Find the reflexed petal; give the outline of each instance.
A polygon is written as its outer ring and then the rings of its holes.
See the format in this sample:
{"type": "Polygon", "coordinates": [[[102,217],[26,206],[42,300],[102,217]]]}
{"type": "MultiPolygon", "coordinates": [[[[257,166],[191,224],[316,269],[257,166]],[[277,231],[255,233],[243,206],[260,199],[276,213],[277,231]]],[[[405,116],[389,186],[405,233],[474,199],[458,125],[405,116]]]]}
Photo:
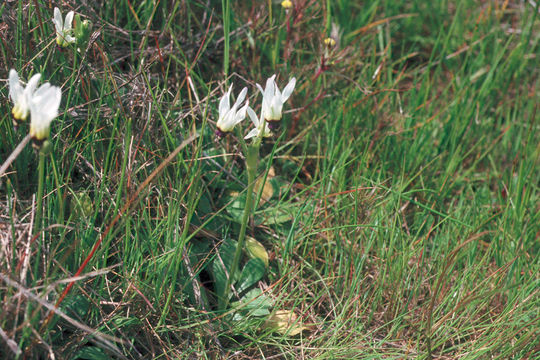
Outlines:
{"type": "Polygon", "coordinates": [[[251,120],[255,126],[257,129],[259,125],[259,120],[256,114],[252,108],[248,106],[247,111],[248,114],[251,120]]]}
{"type": "Polygon", "coordinates": [[[281,98],[281,101],[284,102],[289,98],[293,91],[295,87],[296,81],[297,80],[293,77],[283,91],[281,98]]]}
{"type": "Polygon", "coordinates": [[[48,91],[50,91],[51,85],[48,83],[46,83],[42,85],[34,92],[34,98],[37,98],[35,99],[40,100],[47,95],[48,91]]]}
{"type": "Polygon", "coordinates": [[[35,92],[41,94],[32,98],[30,106],[31,114],[30,134],[31,136],[40,140],[47,138],[49,134],[50,123],[58,114],[58,110],[61,99],[61,92],[60,88],[45,84],[35,92]]]}
{"type": "Polygon", "coordinates": [[[16,103],[21,95],[22,95],[24,90],[20,83],[19,77],[17,73],[14,69],[11,69],[9,73],[9,94],[13,102],[16,103]]]}
{"type": "Polygon", "coordinates": [[[61,13],[57,6],[56,8],[55,6],[54,13],[53,22],[54,22],[56,30],[57,33],[61,33],[63,30],[63,21],[61,13]]]}
{"type": "Polygon", "coordinates": [[[64,30],[64,32],[71,30],[72,28],[73,19],[74,15],[74,11],[69,11],[65,18],[63,30],[64,30]]]}
{"type": "Polygon", "coordinates": [[[263,96],[264,99],[264,90],[260,84],[259,86],[258,82],[256,85],[259,90],[263,96]]]}
{"type": "Polygon", "coordinates": [[[31,111],[32,117],[31,121],[33,122],[34,113],[35,114],[39,113],[41,120],[50,123],[58,114],[58,109],[60,104],[61,98],[61,92],[60,88],[53,86],[47,83],[43,85],[37,90],[35,95],[32,99],[31,104],[31,111]]]}
{"type": "Polygon", "coordinates": [[[258,136],[259,132],[258,128],[255,128],[251,130],[244,138],[245,140],[246,138],[246,140],[251,138],[254,137],[258,136]]]}
{"type": "Polygon", "coordinates": [[[238,97],[235,103],[235,106],[240,106],[240,105],[244,100],[247,94],[247,87],[244,87],[238,97]]]}
{"type": "Polygon", "coordinates": [[[275,93],[275,79],[276,75],[274,74],[273,76],[268,79],[266,83],[266,87],[264,93],[264,98],[266,98],[268,102],[274,95],[275,93]]]}
{"type": "Polygon", "coordinates": [[[219,108],[219,112],[220,116],[224,116],[227,111],[229,111],[230,107],[230,103],[229,98],[233,85],[232,83],[229,89],[223,96],[220,101],[219,108]]]}
{"type": "Polygon", "coordinates": [[[245,119],[247,110],[249,107],[249,100],[245,105],[244,107],[243,107],[236,113],[235,118],[234,125],[236,125],[245,119]]]}
{"type": "Polygon", "coordinates": [[[33,94],[36,88],[41,76],[42,75],[38,73],[38,74],[33,75],[31,79],[29,80],[25,89],[25,93],[29,96],[33,94]]]}
{"type": "Polygon", "coordinates": [[[280,120],[282,116],[282,111],[283,103],[281,102],[281,98],[276,96],[272,100],[271,108],[271,112],[267,120],[280,120]]]}

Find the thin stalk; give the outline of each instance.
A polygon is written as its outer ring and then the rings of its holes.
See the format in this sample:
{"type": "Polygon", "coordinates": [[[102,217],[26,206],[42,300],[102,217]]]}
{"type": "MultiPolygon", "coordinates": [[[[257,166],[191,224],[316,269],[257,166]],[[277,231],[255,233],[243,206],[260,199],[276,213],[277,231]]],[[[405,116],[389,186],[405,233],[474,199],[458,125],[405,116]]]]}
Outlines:
{"type": "Polygon", "coordinates": [[[44,166],[46,154],[40,150],[39,152],[38,175],[37,203],[36,213],[34,225],[34,233],[37,233],[39,231],[41,223],[42,209],[43,192],[44,184],[44,166]]]}
{"type": "Polygon", "coordinates": [[[248,182],[246,200],[240,232],[234,257],[231,270],[227,279],[227,283],[225,289],[224,297],[221,299],[222,303],[221,309],[224,310],[227,308],[229,301],[230,289],[235,277],[240,260],[241,254],[244,247],[247,224],[252,211],[253,203],[253,193],[257,169],[261,139],[257,139],[253,144],[247,147],[246,161],[248,177],[248,182]]]}
{"type": "Polygon", "coordinates": [[[230,33],[230,5],[229,0],[222,0],[223,23],[224,35],[224,64],[223,66],[225,78],[228,78],[229,65],[230,33]]]}
{"type": "Polygon", "coordinates": [[[61,185],[60,178],[53,153],[51,153],[51,163],[53,171],[56,187],[56,191],[58,202],[58,208],[59,212],[57,218],[57,223],[59,224],[63,224],[64,220],[64,202],[62,193],[62,189],[61,185]]]}

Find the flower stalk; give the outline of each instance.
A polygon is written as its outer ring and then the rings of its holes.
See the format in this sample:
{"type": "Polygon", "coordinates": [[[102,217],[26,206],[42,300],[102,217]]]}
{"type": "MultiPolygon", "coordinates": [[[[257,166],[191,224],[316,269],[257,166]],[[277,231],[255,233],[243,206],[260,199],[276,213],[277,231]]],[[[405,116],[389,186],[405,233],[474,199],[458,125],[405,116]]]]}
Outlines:
{"type": "Polygon", "coordinates": [[[248,100],[241,109],[237,111],[246,96],[247,88],[243,89],[234,105],[230,108],[229,101],[232,85],[220,101],[219,110],[219,118],[217,124],[217,133],[219,137],[230,131],[248,115],[255,127],[243,138],[246,139],[254,138],[248,146],[242,139],[242,146],[244,150],[248,179],[246,199],[243,212],[241,226],[231,267],[227,279],[223,294],[219,294],[219,306],[220,310],[226,310],[230,301],[232,287],[236,279],[242,253],[245,247],[247,226],[254,208],[254,189],[256,181],[261,144],[264,138],[272,136],[270,125],[277,128],[282,117],[283,105],[293,92],[297,80],[292,78],[281,93],[275,81],[276,74],[267,80],[265,89],[256,84],[263,96],[263,101],[259,118],[249,106],[248,100]]]}
{"type": "Polygon", "coordinates": [[[242,251],[245,245],[247,225],[252,212],[254,196],[253,196],[255,181],[257,175],[257,171],[259,156],[259,152],[262,136],[259,136],[252,144],[247,146],[246,151],[246,168],[248,177],[248,181],[246,199],[242,220],[240,231],[234,256],[232,264],[225,289],[225,292],[220,309],[225,310],[229,304],[231,287],[234,281],[238,268],[242,251]]]}
{"type": "Polygon", "coordinates": [[[46,153],[43,151],[39,151],[38,175],[38,186],[37,193],[36,198],[37,196],[36,202],[37,202],[35,219],[34,224],[34,229],[33,233],[36,234],[39,230],[41,226],[42,208],[43,197],[44,181],[44,170],[46,153]]]}

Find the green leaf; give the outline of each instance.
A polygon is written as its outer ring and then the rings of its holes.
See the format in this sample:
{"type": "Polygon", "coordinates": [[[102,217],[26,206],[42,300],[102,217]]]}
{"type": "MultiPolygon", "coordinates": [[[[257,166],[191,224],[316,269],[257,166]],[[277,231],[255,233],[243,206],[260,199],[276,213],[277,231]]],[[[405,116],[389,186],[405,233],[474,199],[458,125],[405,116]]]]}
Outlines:
{"type": "Polygon", "coordinates": [[[240,293],[252,286],[264,276],[266,269],[265,263],[259,258],[255,258],[248,261],[244,267],[241,274],[238,285],[237,290],[240,293]]]}
{"type": "Polygon", "coordinates": [[[259,219],[262,224],[269,225],[278,224],[290,221],[293,219],[293,214],[286,211],[279,207],[272,207],[274,208],[269,208],[264,211],[262,215],[259,219]]]}
{"type": "Polygon", "coordinates": [[[246,198],[246,192],[239,194],[234,194],[235,200],[227,207],[227,211],[231,217],[234,222],[240,223],[242,222],[243,214],[245,206],[246,198]]]}
{"type": "Polygon", "coordinates": [[[256,288],[247,292],[243,298],[239,301],[232,304],[233,307],[239,309],[239,312],[235,314],[233,319],[237,321],[243,319],[246,315],[260,317],[264,317],[269,315],[270,311],[274,304],[271,298],[270,298],[263,293],[261,289],[256,288]]]}
{"type": "Polygon", "coordinates": [[[66,314],[76,319],[84,319],[87,317],[89,309],[89,302],[87,298],[82,295],[77,295],[68,298],[63,302],[62,308],[66,314]]]}
{"type": "Polygon", "coordinates": [[[227,282],[227,278],[231,270],[235,252],[237,244],[237,242],[232,240],[225,240],[222,244],[219,249],[219,253],[214,260],[212,266],[213,275],[214,277],[216,294],[219,296],[223,296],[227,282]]]}
{"type": "Polygon", "coordinates": [[[88,347],[84,347],[77,352],[73,359],[96,360],[108,360],[112,359],[100,348],[91,346],[86,346],[88,347]]]}

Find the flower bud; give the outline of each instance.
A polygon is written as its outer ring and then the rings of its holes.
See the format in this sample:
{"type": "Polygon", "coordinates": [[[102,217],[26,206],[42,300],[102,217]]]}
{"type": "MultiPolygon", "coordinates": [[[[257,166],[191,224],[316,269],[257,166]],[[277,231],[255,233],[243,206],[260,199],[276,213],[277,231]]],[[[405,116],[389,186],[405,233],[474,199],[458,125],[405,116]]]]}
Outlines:
{"type": "Polygon", "coordinates": [[[39,152],[43,155],[49,155],[52,151],[52,144],[49,140],[45,140],[40,143],[40,142],[33,139],[32,143],[33,147],[39,149],[39,152]]]}
{"type": "Polygon", "coordinates": [[[74,33],[78,47],[85,47],[90,37],[92,26],[92,22],[88,20],[82,20],[78,13],[75,17],[75,29],[74,33]]]}

